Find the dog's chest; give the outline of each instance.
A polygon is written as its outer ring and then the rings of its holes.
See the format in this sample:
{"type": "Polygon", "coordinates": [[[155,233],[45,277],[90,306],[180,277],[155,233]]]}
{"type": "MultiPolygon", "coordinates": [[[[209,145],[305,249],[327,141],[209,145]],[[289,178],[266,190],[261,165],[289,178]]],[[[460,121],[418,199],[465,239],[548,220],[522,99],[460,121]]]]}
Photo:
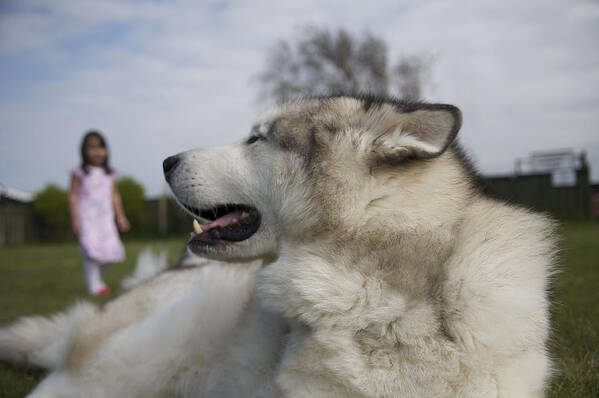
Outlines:
{"type": "MultiPolygon", "coordinates": [[[[292,328],[282,356],[281,363],[276,381],[285,397],[320,397],[343,396],[359,397],[363,395],[351,387],[351,383],[342,384],[349,369],[345,369],[340,372],[338,367],[345,368],[352,365],[342,359],[343,355],[339,355],[337,344],[331,345],[330,339],[335,337],[329,333],[327,338],[323,339],[321,334],[305,326],[294,324],[292,328]]],[[[337,342],[346,341],[346,336],[337,335],[337,342]]],[[[345,343],[346,348],[351,349],[345,343]]]]}

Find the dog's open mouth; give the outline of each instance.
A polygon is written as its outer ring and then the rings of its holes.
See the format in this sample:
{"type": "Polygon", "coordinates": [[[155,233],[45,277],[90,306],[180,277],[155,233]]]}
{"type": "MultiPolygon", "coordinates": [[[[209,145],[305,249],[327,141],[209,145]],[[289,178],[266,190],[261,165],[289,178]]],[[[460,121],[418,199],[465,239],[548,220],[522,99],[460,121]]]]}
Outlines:
{"type": "Polygon", "coordinates": [[[184,204],[185,208],[194,215],[193,228],[194,232],[189,242],[190,248],[207,245],[212,246],[223,245],[227,243],[244,241],[257,232],[261,222],[261,217],[257,209],[247,205],[235,204],[226,204],[217,206],[211,209],[200,209],[184,204]],[[211,221],[207,223],[203,224],[198,221],[198,218],[211,221]]]}

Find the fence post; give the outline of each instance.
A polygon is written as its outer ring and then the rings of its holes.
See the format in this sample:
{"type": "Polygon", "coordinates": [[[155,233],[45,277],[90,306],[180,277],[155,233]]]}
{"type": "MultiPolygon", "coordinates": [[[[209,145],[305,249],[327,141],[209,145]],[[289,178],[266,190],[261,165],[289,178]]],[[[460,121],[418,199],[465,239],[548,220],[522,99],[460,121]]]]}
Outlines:
{"type": "Polygon", "coordinates": [[[591,204],[592,188],[590,180],[590,174],[585,152],[580,153],[580,160],[581,166],[577,173],[577,187],[579,192],[580,198],[579,206],[582,218],[585,219],[589,219],[591,214],[591,204]]]}

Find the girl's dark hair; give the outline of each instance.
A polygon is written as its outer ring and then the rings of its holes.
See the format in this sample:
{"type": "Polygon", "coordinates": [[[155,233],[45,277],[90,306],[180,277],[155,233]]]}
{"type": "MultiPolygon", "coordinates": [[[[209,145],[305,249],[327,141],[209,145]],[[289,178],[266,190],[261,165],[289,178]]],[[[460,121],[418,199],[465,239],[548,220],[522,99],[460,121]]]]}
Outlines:
{"type": "Polygon", "coordinates": [[[101,133],[95,130],[87,131],[82,140],[80,149],[81,157],[81,168],[84,173],[88,174],[87,166],[91,164],[86,153],[86,146],[90,138],[95,137],[98,139],[101,147],[107,149],[107,155],[101,167],[103,168],[106,174],[111,174],[113,171],[109,164],[108,146],[105,139],[101,133]]]}

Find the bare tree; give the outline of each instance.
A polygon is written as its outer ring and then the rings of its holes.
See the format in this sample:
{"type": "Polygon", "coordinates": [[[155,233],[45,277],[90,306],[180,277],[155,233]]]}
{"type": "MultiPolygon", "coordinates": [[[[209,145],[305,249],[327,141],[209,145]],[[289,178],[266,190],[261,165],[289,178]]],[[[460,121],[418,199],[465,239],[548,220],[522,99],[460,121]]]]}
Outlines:
{"type": "Polygon", "coordinates": [[[262,96],[268,99],[273,99],[277,102],[284,102],[297,97],[342,92],[366,92],[377,95],[402,94],[411,99],[420,97],[423,79],[428,78],[430,63],[416,55],[402,58],[397,66],[389,70],[386,43],[382,39],[366,32],[363,37],[353,36],[344,29],[339,29],[334,34],[324,28],[308,27],[303,29],[299,40],[291,43],[282,39],[268,55],[265,70],[257,76],[262,88],[262,96]]]}
{"type": "Polygon", "coordinates": [[[394,82],[397,87],[397,91],[404,99],[413,100],[417,100],[421,98],[422,94],[422,88],[425,82],[429,80],[433,60],[432,56],[418,55],[413,54],[408,56],[402,56],[393,71],[393,78],[394,82]]]}

